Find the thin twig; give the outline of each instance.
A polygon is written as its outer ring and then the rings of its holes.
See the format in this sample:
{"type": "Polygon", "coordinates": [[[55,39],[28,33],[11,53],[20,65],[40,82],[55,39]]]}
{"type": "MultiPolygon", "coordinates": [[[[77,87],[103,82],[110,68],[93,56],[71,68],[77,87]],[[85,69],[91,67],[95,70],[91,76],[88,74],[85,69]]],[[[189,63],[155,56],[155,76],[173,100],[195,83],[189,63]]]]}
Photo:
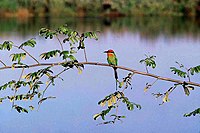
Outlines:
{"type": "Polygon", "coordinates": [[[63,46],[57,34],[56,37],[60,44],[62,51],[64,50],[63,46]]]}
{"type": "Polygon", "coordinates": [[[84,48],[84,53],[85,61],[88,62],[86,52],[86,48],[84,48]]]}
{"type": "Polygon", "coordinates": [[[145,64],[146,72],[149,73],[148,70],[147,66],[145,64]]]}
{"type": "Polygon", "coordinates": [[[40,64],[38,60],[34,57],[27,51],[23,48],[18,47],[20,46],[12,45],[15,47],[22,50],[27,54],[36,62],[39,64],[40,64]]]}
{"type": "MultiPolygon", "coordinates": [[[[40,100],[43,99],[44,95],[44,94],[47,89],[52,83],[52,81],[48,83],[44,91],[43,92],[42,96],[40,100]]],[[[37,112],[38,110],[39,112],[39,109],[41,105],[41,102],[38,106],[37,112]]]]}
{"type": "Polygon", "coordinates": [[[6,65],[1,59],[0,62],[1,63],[6,67],[6,65]]]}
{"type": "Polygon", "coordinates": [[[191,81],[189,71],[187,69],[187,76],[189,83],[191,81]]]}
{"type": "MultiPolygon", "coordinates": [[[[165,81],[174,82],[180,84],[184,84],[184,81],[180,80],[173,79],[171,78],[163,77],[153,74],[139,71],[129,68],[122,66],[115,66],[116,68],[132,72],[136,74],[150,77],[156,78],[156,79],[165,81]]],[[[105,66],[113,67],[112,66],[112,65],[107,64],[103,63],[93,62],[79,62],[80,64],[89,65],[105,66]]],[[[186,82],[185,83],[187,83],[188,84],[200,87],[200,84],[199,83],[191,82],[186,82]]]]}

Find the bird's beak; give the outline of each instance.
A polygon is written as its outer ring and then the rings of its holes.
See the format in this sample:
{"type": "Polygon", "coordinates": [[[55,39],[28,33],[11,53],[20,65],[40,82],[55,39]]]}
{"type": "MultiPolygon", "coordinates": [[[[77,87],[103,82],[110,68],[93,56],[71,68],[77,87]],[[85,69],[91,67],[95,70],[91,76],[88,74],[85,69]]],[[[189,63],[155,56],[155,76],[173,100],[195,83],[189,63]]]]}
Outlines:
{"type": "Polygon", "coordinates": [[[104,51],[104,53],[108,53],[108,51],[104,51]]]}

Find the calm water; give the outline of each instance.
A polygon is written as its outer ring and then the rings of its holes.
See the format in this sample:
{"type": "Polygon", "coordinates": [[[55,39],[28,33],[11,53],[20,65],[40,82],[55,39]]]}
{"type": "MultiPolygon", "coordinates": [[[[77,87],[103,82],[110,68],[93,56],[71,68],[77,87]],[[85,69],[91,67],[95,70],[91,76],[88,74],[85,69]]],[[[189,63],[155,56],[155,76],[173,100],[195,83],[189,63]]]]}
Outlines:
{"type": "MultiPolygon", "coordinates": [[[[189,97],[185,96],[182,88],[177,88],[170,96],[170,102],[159,106],[163,99],[155,99],[150,93],[163,92],[170,88],[172,83],[158,81],[151,90],[146,93],[143,90],[145,83],[154,81],[154,79],[137,75],[133,77],[132,85],[133,89],[125,92],[131,101],[142,105],[142,110],[127,111],[124,106],[121,107],[119,114],[128,116],[122,123],[118,123],[113,125],[97,126],[95,125],[102,121],[94,121],[92,117],[94,114],[99,112],[103,109],[97,105],[97,102],[109,94],[115,91],[115,86],[113,78],[113,71],[111,68],[91,66],[87,66],[80,76],[76,70],[67,72],[61,76],[65,81],[57,80],[56,86],[49,88],[47,95],[57,96],[57,98],[43,103],[39,111],[34,111],[27,114],[19,114],[11,108],[10,102],[6,102],[0,106],[0,112],[1,116],[0,129],[0,133],[11,133],[16,132],[24,133],[28,132],[33,133],[77,133],[81,132],[90,133],[104,133],[102,132],[111,133],[129,132],[142,133],[167,133],[171,132],[176,133],[200,133],[200,121],[199,116],[188,118],[183,117],[183,114],[199,107],[200,107],[199,96],[200,98],[200,89],[196,88],[189,97]]],[[[40,53],[52,49],[59,48],[56,40],[51,41],[46,40],[38,36],[38,30],[42,27],[46,27],[54,29],[63,24],[66,23],[71,27],[81,31],[86,31],[97,30],[101,31],[98,41],[92,40],[86,41],[89,61],[106,62],[106,55],[103,54],[103,51],[111,48],[115,50],[119,61],[119,65],[128,67],[142,71],[145,71],[144,66],[138,62],[144,57],[144,54],[156,55],[157,68],[154,70],[150,70],[150,72],[166,77],[179,78],[171,73],[169,67],[176,65],[175,61],[185,64],[187,67],[199,65],[200,59],[200,24],[194,20],[190,20],[182,18],[166,18],[150,17],[148,18],[130,18],[108,19],[102,19],[90,18],[86,19],[72,18],[51,18],[20,20],[0,18],[0,43],[6,40],[11,40],[17,44],[19,44],[30,38],[35,37],[37,41],[37,45],[36,50],[28,49],[32,54],[38,57],[40,53]]],[[[1,80],[0,83],[2,84],[13,78],[18,78],[19,72],[13,73],[13,71],[0,71],[1,80]]],[[[127,75],[127,72],[118,70],[120,79],[127,75]]],[[[1,52],[1,59],[9,63],[6,57],[7,53],[1,52]]],[[[191,77],[194,82],[199,82],[200,76],[191,77]]],[[[83,61],[82,53],[77,55],[78,59],[83,61]]],[[[33,63],[31,60],[26,63],[33,63]]],[[[31,103],[27,102],[26,106],[31,103]]]]}

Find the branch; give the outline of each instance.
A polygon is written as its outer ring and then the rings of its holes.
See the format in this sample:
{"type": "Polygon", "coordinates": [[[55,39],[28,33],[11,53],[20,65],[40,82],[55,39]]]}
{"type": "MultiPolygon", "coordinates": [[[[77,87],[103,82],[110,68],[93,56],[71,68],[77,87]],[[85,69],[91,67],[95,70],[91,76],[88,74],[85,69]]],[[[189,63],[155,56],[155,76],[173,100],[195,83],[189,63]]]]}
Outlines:
{"type": "Polygon", "coordinates": [[[57,40],[58,40],[61,47],[62,51],[64,51],[63,45],[62,44],[57,34],[56,36],[57,40]]]}
{"type": "Polygon", "coordinates": [[[6,65],[1,59],[0,62],[1,63],[6,67],[6,65]]]}
{"type": "Polygon", "coordinates": [[[86,52],[86,48],[84,48],[84,53],[85,61],[88,62],[86,52]]]}
{"type": "MultiPolygon", "coordinates": [[[[163,77],[156,75],[144,72],[142,72],[129,68],[122,66],[115,66],[116,68],[132,72],[135,74],[137,74],[151,77],[161,80],[166,81],[173,82],[181,84],[185,83],[188,84],[200,87],[200,84],[199,83],[191,82],[187,82],[180,80],[173,79],[171,78],[163,77]]],[[[95,62],[78,62],[81,64],[87,65],[91,65],[104,66],[113,67],[113,66],[108,64],[95,62]]]]}
{"type": "MultiPolygon", "coordinates": [[[[129,71],[134,73],[135,74],[151,77],[155,78],[159,80],[167,81],[176,83],[181,84],[185,83],[188,84],[195,86],[200,87],[200,84],[198,83],[192,82],[188,82],[180,80],[172,79],[173,78],[162,77],[157,75],[144,72],[139,71],[129,68],[122,66],[115,66],[117,68],[123,70],[129,71]]],[[[66,63],[64,62],[58,62],[54,63],[47,63],[33,64],[29,65],[29,68],[41,66],[58,66],[63,63],[66,63]]],[[[88,65],[104,66],[107,67],[113,67],[113,66],[105,63],[91,62],[79,62],[79,64],[88,65]]],[[[6,66],[4,67],[0,67],[0,70],[9,69],[13,68],[11,67],[13,66],[6,66]]],[[[23,68],[23,66],[14,66],[14,68],[23,68]]]]}

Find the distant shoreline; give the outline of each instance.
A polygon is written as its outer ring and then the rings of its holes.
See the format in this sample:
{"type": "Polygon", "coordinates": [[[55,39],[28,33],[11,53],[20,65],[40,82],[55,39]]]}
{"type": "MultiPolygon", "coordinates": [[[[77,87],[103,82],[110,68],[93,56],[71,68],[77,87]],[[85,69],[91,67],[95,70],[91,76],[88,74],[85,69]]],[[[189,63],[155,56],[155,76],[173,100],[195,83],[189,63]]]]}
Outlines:
{"type": "Polygon", "coordinates": [[[110,0],[95,0],[91,1],[75,0],[74,1],[68,0],[58,1],[60,0],[46,0],[42,1],[38,0],[11,0],[13,1],[7,0],[2,0],[0,3],[0,16],[9,18],[10,17],[24,18],[29,17],[46,17],[50,16],[65,17],[69,16],[72,17],[112,17],[135,16],[185,16],[189,17],[200,16],[200,0],[189,1],[187,0],[162,0],[161,2],[156,0],[146,0],[142,1],[134,0],[122,0],[118,1],[110,0]]]}

